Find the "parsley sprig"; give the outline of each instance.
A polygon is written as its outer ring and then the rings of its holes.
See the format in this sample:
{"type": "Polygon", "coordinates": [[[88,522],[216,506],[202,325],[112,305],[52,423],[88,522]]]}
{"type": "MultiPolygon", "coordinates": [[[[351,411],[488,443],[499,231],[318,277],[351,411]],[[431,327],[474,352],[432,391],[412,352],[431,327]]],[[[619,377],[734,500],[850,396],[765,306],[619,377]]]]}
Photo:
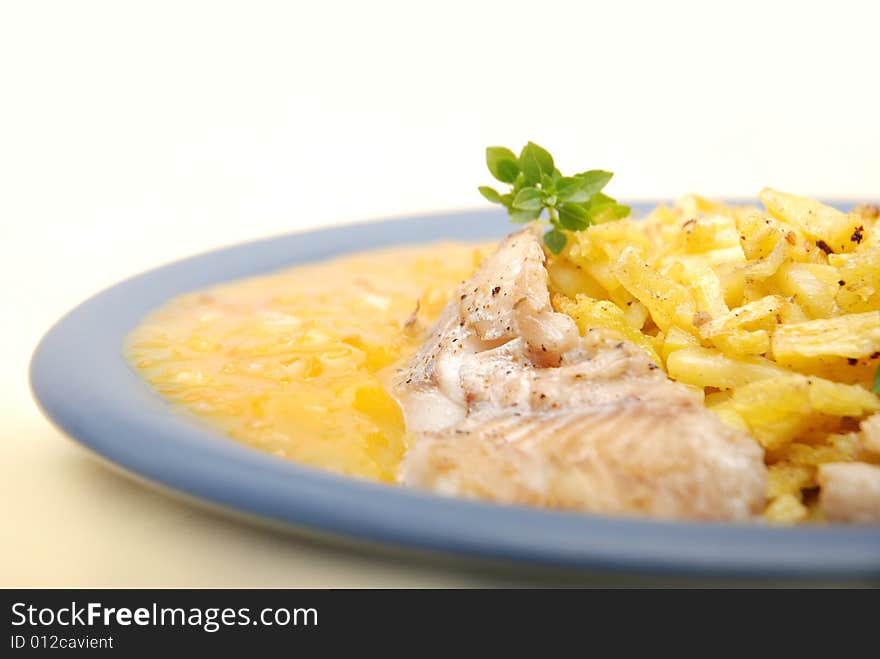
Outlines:
{"type": "Polygon", "coordinates": [[[567,237],[563,230],[581,231],[594,224],[620,219],[630,214],[630,208],[601,192],[614,175],[610,171],[590,170],[569,177],[563,176],[555,166],[551,153],[534,143],[528,142],[518,157],[509,148],[493,146],[486,149],[487,167],[495,179],[510,186],[509,192],[502,194],[487,185],[479,187],[480,193],[490,202],[501,204],[507,209],[511,223],[527,223],[539,219],[545,211],[550,228],[544,235],[544,242],[553,254],[559,254],[566,245],[567,237]]]}

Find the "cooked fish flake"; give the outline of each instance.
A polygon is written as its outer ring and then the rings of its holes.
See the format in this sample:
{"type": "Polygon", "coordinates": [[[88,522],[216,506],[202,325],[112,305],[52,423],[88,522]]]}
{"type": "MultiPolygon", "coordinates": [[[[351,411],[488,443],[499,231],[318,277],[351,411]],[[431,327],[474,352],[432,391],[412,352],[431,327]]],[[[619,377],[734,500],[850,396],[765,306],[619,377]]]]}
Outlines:
{"type": "Polygon", "coordinates": [[[745,434],[725,426],[687,387],[670,381],[641,348],[597,327],[581,337],[571,317],[554,311],[550,301],[544,255],[538,232],[527,229],[507,237],[447,306],[420,350],[399,374],[391,389],[401,405],[414,440],[401,465],[401,482],[447,495],[614,514],[639,514],[668,518],[745,520],[761,513],[765,499],[765,471],[761,446],[745,434]]]}

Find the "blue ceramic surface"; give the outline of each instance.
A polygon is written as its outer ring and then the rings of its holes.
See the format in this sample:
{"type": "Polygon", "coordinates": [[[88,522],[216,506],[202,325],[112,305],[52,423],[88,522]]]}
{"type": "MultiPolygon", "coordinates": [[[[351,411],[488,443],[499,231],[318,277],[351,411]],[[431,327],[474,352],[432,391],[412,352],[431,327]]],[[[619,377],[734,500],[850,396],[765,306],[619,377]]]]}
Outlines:
{"type": "Polygon", "coordinates": [[[179,294],[219,283],[354,251],[395,244],[427,242],[442,239],[485,239],[503,235],[511,228],[499,212],[466,212],[382,221],[278,237],[203,254],[139,275],[96,295],[66,315],[43,339],[31,361],[31,389],[46,415],[75,440],[107,460],[147,480],[221,506],[292,527],[386,545],[541,565],[649,574],[816,579],[873,578],[880,576],[880,527],[841,526],[774,528],[761,525],[696,524],[622,519],[450,499],[336,475],[275,458],[225,438],[171,409],[127,364],[121,353],[124,338],[148,312],[179,294]]]}

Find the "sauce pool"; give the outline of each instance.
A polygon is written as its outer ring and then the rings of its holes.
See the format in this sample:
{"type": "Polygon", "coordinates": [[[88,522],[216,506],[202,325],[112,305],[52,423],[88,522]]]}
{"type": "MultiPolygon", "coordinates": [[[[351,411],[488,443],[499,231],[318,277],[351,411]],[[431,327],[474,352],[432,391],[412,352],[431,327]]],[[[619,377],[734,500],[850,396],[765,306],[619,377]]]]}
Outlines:
{"type": "Polygon", "coordinates": [[[236,440],[278,456],[349,475],[394,482],[407,442],[402,412],[383,386],[384,375],[400,360],[412,354],[458,284],[472,274],[486,246],[446,243],[365,252],[222,285],[178,297],[149,315],[129,336],[125,355],[141,375],[168,401],[236,440]]]}

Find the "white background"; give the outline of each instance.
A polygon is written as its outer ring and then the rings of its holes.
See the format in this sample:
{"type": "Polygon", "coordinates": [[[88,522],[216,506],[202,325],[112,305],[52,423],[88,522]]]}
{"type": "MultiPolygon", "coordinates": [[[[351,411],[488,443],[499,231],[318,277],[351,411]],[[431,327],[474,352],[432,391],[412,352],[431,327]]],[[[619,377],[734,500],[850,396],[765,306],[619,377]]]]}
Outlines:
{"type": "Polygon", "coordinates": [[[3,564],[32,565],[3,575],[5,583],[162,583],[185,578],[210,584],[216,566],[233,582],[314,583],[397,583],[427,577],[417,568],[354,565],[352,557],[299,547],[295,566],[286,541],[267,548],[261,533],[189,511],[93,469],[44,422],[30,401],[24,374],[36,338],[68,307],[118,279],[175,258],[223,244],[311,226],[393,214],[481,205],[475,186],[489,181],[482,158],[486,144],[519,146],[530,138],[551,150],[563,171],[600,167],[617,172],[608,192],[623,198],[671,197],[693,190],[711,195],[754,195],[764,184],[814,195],[880,197],[880,13],[875,2],[515,2],[315,2],[0,2],[0,397],[1,487],[20,501],[0,539],[3,564]],[[112,531],[131,540],[124,550],[136,556],[149,537],[155,568],[126,572],[116,550],[94,542],[112,531]],[[253,552],[264,546],[261,572],[229,570],[237,552],[253,552]],[[49,533],[73,537],[64,555],[46,548],[49,533]],[[204,527],[205,538],[182,541],[183,530],[204,527]],[[227,538],[223,548],[202,546],[220,532],[227,538]],[[205,555],[215,561],[199,581],[205,555]]]}

